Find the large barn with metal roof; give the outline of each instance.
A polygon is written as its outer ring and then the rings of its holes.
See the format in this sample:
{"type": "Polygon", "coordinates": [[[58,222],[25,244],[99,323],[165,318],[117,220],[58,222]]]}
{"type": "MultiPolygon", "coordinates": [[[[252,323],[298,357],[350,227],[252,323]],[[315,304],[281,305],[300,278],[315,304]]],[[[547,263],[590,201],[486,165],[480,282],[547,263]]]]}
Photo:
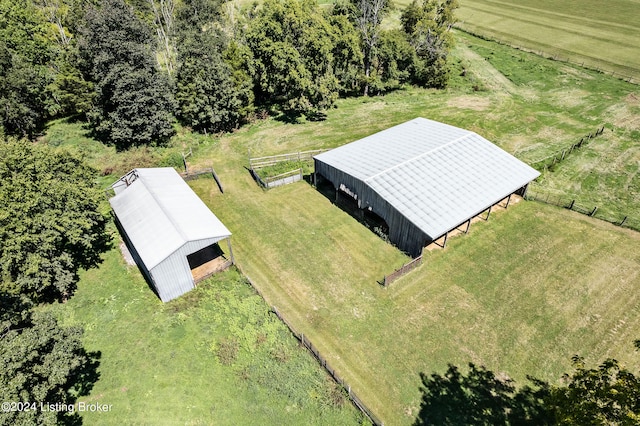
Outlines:
{"type": "Polygon", "coordinates": [[[153,287],[162,301],[167,302],[193,289],[197,282],[231,265],[233,261],[230,239],[231,233],[193,191],[173,168],[139,168],[131,171],[111,186],[116,195],[109,200],[115,216],[118,227],[134,259],[147,280],[153,287]],[[217,243],[227,239],[229,259],[225,257],[217,243]]]}
{"type": "Polygon", "coordinates": [[[415,257],[420,255],[423,247],[449,233],[512,194],[523,195],[529,183],[539,176],[539,172],[473,132],[424,118],[417,118],[314,157],[316,181],[321,177],[331,182],[336,190],[349,196],[356,201],[359,208],[373,212],[387,223],[390,241],[402,250],[415,257]]]}

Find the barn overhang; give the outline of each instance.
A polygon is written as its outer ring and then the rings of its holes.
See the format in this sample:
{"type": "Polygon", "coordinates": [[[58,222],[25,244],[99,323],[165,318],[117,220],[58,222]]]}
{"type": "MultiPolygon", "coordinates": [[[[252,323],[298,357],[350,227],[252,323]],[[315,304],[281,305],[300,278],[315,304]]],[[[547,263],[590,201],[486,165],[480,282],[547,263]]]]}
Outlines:
{"type": "Polygon", "coordinates": [[[418,255],[424,245],[446,234],[509,195],[523,190],[529,182],[540,175],[537,171],[475,133],[430,120],[418,118],[314,157],[315,173],[332,182],[335,188],[344,190],[357,200],[360,208],[369,208],[388,222],[390,240],[400,248],[412,255],[418,255]]]}

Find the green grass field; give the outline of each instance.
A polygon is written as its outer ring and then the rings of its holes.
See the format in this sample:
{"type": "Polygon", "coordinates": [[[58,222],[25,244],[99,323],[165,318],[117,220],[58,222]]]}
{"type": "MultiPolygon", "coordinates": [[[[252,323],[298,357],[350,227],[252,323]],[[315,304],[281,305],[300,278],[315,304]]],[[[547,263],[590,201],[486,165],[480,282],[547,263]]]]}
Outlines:
{"type": "Polygon", "coordinates": [[[407,259],[303,182],[266,193],[255,187],[249,179],[235,180],[225,173],[229,182],[225,196],[211,195],[211,186],[205,180],[193,183],[197,192],[235,233],[234,248],[238,261],[264,293],[266,298],[312,341],[371,408],[389,424],[410,424],[419,407],[419,372],[442,372],[448,362],[462,365],[472,361],[511,376],[523,384],[527,373],[554,382],[570,367],[570,356],[579,352],[592,363],[608,355],[622,357],[632,352],[631,343],[640,324],[639,299],[634,290],[640,282],[637,266],[640,262],[640,235],[571,212],[536,203],[522,203],[472,227],[470,235],[453,239],[447,250],[428,254],[425,265],[385,290],[376,282],[407,259]]]}
{"type": "Polygon", "coordinates": [[[54,307],[66,324],[81,324],[85,330],[84,344],[87,351],[100,353],[99,379],[88,397],[82,397],[80,401],[112,405],[110,412],[83,413],[84,424],[135,425],[162,425],[313,424],[324,425],[361,423],[362,417],[312,357],[302,348],[264,302],[236,271],[232,270],[201,283],[196,290],[175,301],[164,304],[152,293],[136,268],[124,264],[118,248],[107,253],[101,268],[83,273],[77,293],[67,304],[54,307]]]}
{"type": "Polygon", "coordinates": [[[555,1],[548,0],[460,0],[460,7],[457,12],[460,27],[478,34],[552,56],[556,56],[564,60],[568,59],[576,63],[633,78],[636,83],[640,82],[640,17],[638,1],[633,0],[612,0],[608,1],[588,0],[555,1]]]}
{"type": "MultiPolygon", "coordinates": [[[[639,329],[640,234],[571,212],[532,202],[522,202],[475,225],[468,236],[453,238],[446,250],[428,253],[425,265],[385,290],[376,281],[408,260],[304,182],[268,191],[259,189],[246,170],[248,149],[255,156],[338,146],[420,115],[473,130],[526,161],[533,161],[565,147],[604,124],[608,132],[543,176],[541,187],[630,214],[640,211],[638,172],[640,165],[640,107],[637,87],[607,76],[511,49],[458,33],[459,45],[453,53],[457,71],[447,91],[408,89],[380,97],[341,99],[325,121],[289,124],[273,119],[257,122],[218,138],[195,137],[183,133],[169,148],[153,151],[158,158],[170,158],[192,145],[191,167],[214,165],[226,192],[221,195],[213,180],[200,179],[190,184],[233,233],[235,259],[266,296],[319,350],[386,424],[410,424],[419,408],[419,373],[442,372],[448,362],[464,366],[469,360],[510,376],[522,384],[527,373],[552,382],[570,368],[570,357],[578,352],[593,364],[611,355],[638,369],[631,344],[639,329]]],[[[112,424],[132,418],[134,423],[147,423],[137,409],[164,410],[175,398],[193,401],[192,412],[175,412],[170,421],[193,424],[245,420],[240,407],[250,403],[262,407],[254,417],[271,425],[294,408],[290,423],[331,423],[338,416],[359,420],[349,409],[323,411],[322,398],[303,416],[284,394],[240,382],[244,369],[221,368],[210,345],[239,331],[225,324],[215,331],[220,317],[208,317],[222,308],[216,297],[230,298],[227,292],[239,291],[234,303],[258,306],[255,295],[233,274],[219,278],[178,303],[178,312],[156,300],[135,270],[125,268],[112,250],[101,269],[84,273],[78,295],[60,309],[60,315],[86,326],[88,350],[102,350],[101,377],[88,399],[113,400],[126,409],[112,424]],[[219,377],[229,378],[208,397],[195,390],[219,377]],[[176,332],[179,321],[189,324],[176,332]],[[172,353],[180,362],[170,364],[172,353]]],[[[45,141],[77,151],[92,146],[78,123],[54,122],[45,141]],[[77,135],[68,142],[65,133],[77,135]]],[[[103,168],[127,159],[97,148],[85,157],[103,168]]],[[[331,387],[320,386],[312,394],[331,394],[331,387]]],[[[249,314],[232,321],[251,322],[249,314]]],[[[298,355],[312,365],[314,361],[306,354],[298,355]]],[[[264,316],[267,304],[255,309],[264,316]]],[[[284,365],[278,374],[292,374],[284,365]]],[[[248,354],[238,362],[251,363],[248,354]]],[[[292,392],[297,399],[304,390],[292,392]]]]}

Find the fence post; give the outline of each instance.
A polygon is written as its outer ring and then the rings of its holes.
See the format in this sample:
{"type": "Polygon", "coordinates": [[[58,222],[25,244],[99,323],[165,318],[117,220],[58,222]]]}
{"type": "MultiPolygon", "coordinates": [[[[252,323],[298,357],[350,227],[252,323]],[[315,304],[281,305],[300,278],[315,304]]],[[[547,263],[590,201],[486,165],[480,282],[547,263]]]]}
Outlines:
{"type": "Polygon", "coordinates": [[[598,208],[596,205],[593,210],[590,214],[589,216],[594,216],[594,215],[598,208]]]}
{"type": "Polygon", "coordinates": [[[628,217],[626,215],[624,218],[619,225],[619,226],[623,226],[626,221],[628,217]]]}
{"type": "Polygon", "coordinates": [[[569,207],[568,206],[569,210],[572,210],[575,202],[575,198],[574,200],[572,200],[569,207]]]}

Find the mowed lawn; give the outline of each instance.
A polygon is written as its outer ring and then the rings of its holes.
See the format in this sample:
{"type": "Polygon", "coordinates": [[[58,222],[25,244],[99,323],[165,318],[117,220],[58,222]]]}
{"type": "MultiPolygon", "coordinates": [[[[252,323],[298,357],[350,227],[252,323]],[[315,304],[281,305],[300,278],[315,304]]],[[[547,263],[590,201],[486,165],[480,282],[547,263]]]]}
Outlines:
{"type": "Polygon", "coordinates": [[[552,56],[557,56],[564,60],[568,58],[574,62],[630,77],[636,82],[640,81],[640,17],[637,0],[571,0],[567,1],[537,0],[460,0],[460,8],[456,11],[460,27],[476,33],[552,56]]]}
{"type": "Polygon", "coordinates": [[[430,251],[423,266],[385,289],[376,282],[407,259],[334,205],[306,182],[265,192],[245,186],[251,181],[235,175],[236,182],[223,172],[229,183],[224,195],[217,194],[208,180],[197,181],[192,186],[232,231],[236,258],[245,273],[253,279],[271,305],[275,305],[314,344],[371,408],[389,424],[411,424],[419,406],[419,373],[443,372],[448,362],[462,366],[471,361],[508,375],[524,385],[527,374],[555,383],[570,366],[570,357],[577,352],[593,364],[611,355],[640,366],[630,355],[640,324],[640,297],[635,290],[640,283],[640,234],[571,212],[532,202],[522,202],[473,226],[469,235],[452,239],[446,250],[430,251]]]}

